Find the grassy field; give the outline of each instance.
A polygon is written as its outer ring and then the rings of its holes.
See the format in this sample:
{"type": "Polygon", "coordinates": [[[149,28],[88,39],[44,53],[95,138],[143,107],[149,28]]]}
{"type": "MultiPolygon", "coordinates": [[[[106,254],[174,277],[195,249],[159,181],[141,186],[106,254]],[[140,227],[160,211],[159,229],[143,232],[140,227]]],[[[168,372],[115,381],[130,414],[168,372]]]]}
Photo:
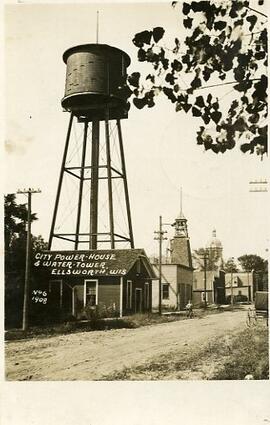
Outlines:
{"type": "Polygon", "coordinates": [[[199,347],[184,347],[178,352],[171,353],[170,355],[162,356],[140,367],[127,368],[119,373],[104,377],[104,380],[169,380],[176,379],[195,380],[199,379],[208,380],[243,380],[248,374],[250,379],[260,380],[263,379],[269,379],[269,362],[268,329],[264,323],[259,323],[255,326],[244,330],[235,334],[230,334],[199,347]]]}

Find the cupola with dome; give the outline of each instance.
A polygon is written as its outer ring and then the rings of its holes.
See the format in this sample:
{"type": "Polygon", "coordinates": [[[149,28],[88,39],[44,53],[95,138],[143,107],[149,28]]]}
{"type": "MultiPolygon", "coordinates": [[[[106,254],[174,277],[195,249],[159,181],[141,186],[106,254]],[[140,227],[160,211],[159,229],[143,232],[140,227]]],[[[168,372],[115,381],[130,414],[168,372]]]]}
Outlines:
{"type": "Polygon", "coordinates": [[[212,238],[208,241],[207,246],[207,248],[210,252],[210,254],[212,258],[215,262],[219,269],[222,268],[223,264],[223,246],[221,242],[217,237],[216,235],[216,231],[215,228],[212,232],[212,238]]]}

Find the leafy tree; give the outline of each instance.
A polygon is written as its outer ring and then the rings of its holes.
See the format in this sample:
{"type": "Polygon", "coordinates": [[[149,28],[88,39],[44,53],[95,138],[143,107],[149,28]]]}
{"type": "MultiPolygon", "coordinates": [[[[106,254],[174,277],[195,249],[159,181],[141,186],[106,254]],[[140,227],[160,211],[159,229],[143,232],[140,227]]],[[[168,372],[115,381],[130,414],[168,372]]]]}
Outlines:
{"type": "MultiPolygon", "coordinates": [[[[10,249],[14,240],[24,233],[27,220],[27,209],[26,204],[16,204],[16,194],[9,194],[5,196],[4,203],[4,208],[5,218],[4,222],[5,232],[5,249],[8,250],[10,249]]],[[[36,220],[36,214],[31,214],[32,221],[36,220]]]]}
{"type": "MultiPolygon", "coordinates": [[[[9,194],[5,196],[4,205],[4,211],[5,217],[4,221],[5,233],[5,261],[6,271],[24,271],[25,261],[26,237],[26,226],[28,213],[26,204],[16,204],[16,194],[9,194]]],[[[31,214],[31,220],[33,221],[37,219],[36,214],[31,214]]]]}
{"type": "Polygon", "coordinates": [[[213,271],[218,270],[218,267],[216,255],[214,251],[210,249],[203,248],[199,248],[199,249],[193,251],[193,261],[194,267],[200,270],[204,270],[204,256],[206,256],[206,270],[209,271],[213,271]]]}
{"type": "Polygon", "coordinates": [[[256,272],[265,271],[265,268],[267,268],[267,260],[265,260],[259,256],[254,254],[245,254],[247,255],[240,256],[238,259],[241,265],[242,269],[246,272],[250,272],[253,270],[256,272]]]}
{"type": "Polygon", "coordinates": [[[156,97],[161,93],[175,105],[175,111],[183,111],[201,119],[201,124],[197,133],[197,143],[216,153],[222,153],[235,147],[235,142],[239,141],[242,152],[256,153],[262,155],[267,152],[267,71],[267,16],[263,13],[262,6],[265,0],[229,0],[223,1],[206,0],[180,2],[182,23],[186,31],[185,41],[176,38],[169,47],[164,42],[164,27],[158,27],[138,33],[134,36],[133,43],[138,49],[138,61],[152,64],[152,71],[144,78],[139,72],[134,72],[128,77],[129,91],[135,106],[140,109],[154,106],[156,97]],[[213,96],[213,87],[228,87],[231,93],[229,103],[226,95],[226,106],[223,99],[213,96]],[[252,8],[254,1],[258,10],[252,8]]]}
{"type": "Polygon", "coordinates": [[[225,262],[224,269],[224,271],[227,273],[235,273],[239,272],[239,270],[236,263],[234,258],[232,257],[225,262]]]}
{"type": "MultiPolygon", "coordinates": [[[[5,228],[5,312],[6,326],[20,326],[22,317],[23,296],[26,253],[26,225],[28,212],[26,204],[16,204],[16,194],[9,194],[5,196],[4,210],[5,216],[4,224],[5,228]]],[[[32,243],[31,248],[33,256],[36,251],[46,249],[47,245],[41,236],[32,236],[32,243]]],[[[31,214],[31,221],[37,220],[36,214],[31,214]]],[[[32,276],[37,271],[32,268],[32,276]]]]}

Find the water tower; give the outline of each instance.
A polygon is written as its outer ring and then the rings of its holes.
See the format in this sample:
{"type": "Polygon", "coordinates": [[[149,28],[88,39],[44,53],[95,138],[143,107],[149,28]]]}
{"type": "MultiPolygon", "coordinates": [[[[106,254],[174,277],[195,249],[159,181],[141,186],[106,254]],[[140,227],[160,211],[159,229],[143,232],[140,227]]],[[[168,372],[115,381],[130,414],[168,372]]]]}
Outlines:
{"type": "Polygon", "coordinates": [[[112,250],[122,242],[134,249],[132,226],[121,125],[121,120],[127,117],[128,106],[125,88],[127,69],[130,63],[130,57],[122,50],[103,44],[86,44],[73,47],[64,52],[63,59],[66,65],[66,77],[65,94],[62,100],[62,106],[70,115],[56,198],[49,239],[49,250],[56,238],[71,244],[75,250],[82,248],[97,249],[103,243],[108,245],[112,250]],[[64,231],[57,226],[58,215],[64,188],[63,182],[66,176],[73,179],[75,183],[72,193],[72,200],[75,200],[75,208],[74,224],[64,231]],[[121,200],[126,218],[126,232],[116,229],[117,218],[115,213],[119,202],[119,196],[115,198],[114,185],[116,181],[122,188],[121,200]],[[101,214],[106,214],[108,221],[107,228],[100,230],[99,221],[101,214]],[[70,163],[68,156],[72,149],[77,151],[76,162],[70,163]],[[113,158],[117,146],[119,168],[114,165],[113,158]],[[80,127],[76,134],[77,148],[72,141],[75,126],[80,127]],[[87,222],[87,230],[81,228],[87,222]],[[112,140],[114,148],[112,152],[112,140]]]}

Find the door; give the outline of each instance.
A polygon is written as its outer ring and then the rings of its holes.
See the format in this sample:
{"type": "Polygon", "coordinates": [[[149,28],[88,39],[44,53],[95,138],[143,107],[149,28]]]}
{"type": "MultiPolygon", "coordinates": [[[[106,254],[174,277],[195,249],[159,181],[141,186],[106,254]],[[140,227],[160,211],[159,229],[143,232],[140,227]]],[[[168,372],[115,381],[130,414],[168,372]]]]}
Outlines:
{"type": "Polygon", "coordinates": [[[48,305],[50,318],[52,321],[59,320],[61,315],[62,304],[63,300],[63,284],[62,280],[50,280],[49,282],[48,301],[48,305]]]}
{"type": "Polygon", "coordinates": [[[140,288],[136,288],[135,291],[135,313],[141,313],[142,311],[142,289],[140,288]]]}
{"type": "Polygon", "coordinates": [[[49,283],[49,289],[50,303],[53,309],[58,309],[62,307],[63,284],[62,280],[50,280],[49,283]]]}

